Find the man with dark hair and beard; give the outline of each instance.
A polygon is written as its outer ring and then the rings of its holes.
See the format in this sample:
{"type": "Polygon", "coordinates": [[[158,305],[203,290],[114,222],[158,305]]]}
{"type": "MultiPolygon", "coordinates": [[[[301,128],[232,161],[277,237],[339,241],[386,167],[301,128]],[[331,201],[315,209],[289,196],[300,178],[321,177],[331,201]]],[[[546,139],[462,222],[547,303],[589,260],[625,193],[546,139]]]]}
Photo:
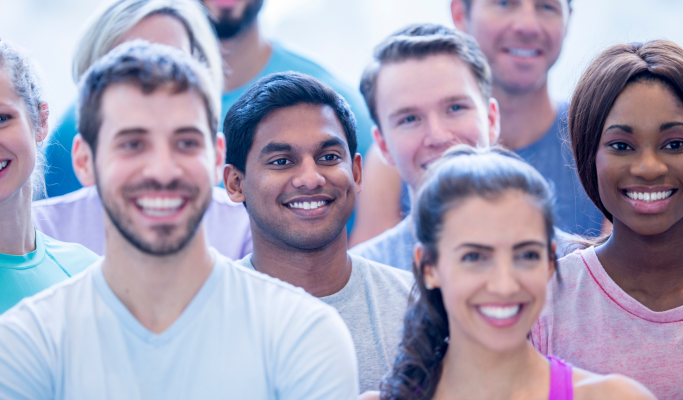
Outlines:
{"type": "Polygon", "coordinates": [[[214,28],[220,40],[223,58],[229,71],[226,75],[222,104],[223,116],[232,105],[251,85],[261,78],[272,73],[290,71],[295,71],[309,75],[329,85],[347,101],[356,117],[358,126],[358,152],[363,155],[372,143],[371,129],[372,123],[359,91],[346,85],[316,63],[290,51],[274,41],[266,38],[262,35],[257,18],[265,0],[202,0],[213,17],[214,28]]]}
{"type": "Polygon", "coordinates": [[[351,332],[359,362],[360,386],[362,391],[377,389],[382,376],[389,371],[398,349],[404,314],[413,280],[412,274],[347,253],[347,235],[346,224],[355,206],[356,197],[362,186],[362,171],[361,158],[357,151],[355,119],[347,103],[328,86],[307,75],[286,71],[264,77],[248,90],[229,110],[224,123],[227,150],[224,183],[233,202],[243,202],[249,214],[253,240],[253,253],[239,261],[242,265],[300,287],[338,310],[351,332]]]}
{"type": "Polygon", "coordinates": [[[358,393],[357,370],[352,338],[337,312],[302,290],[237,265],[208,246],[202,220],[223,167],[225,138],[217,132],[220,94],[205,68],[183,52],[168,46],[137,41],[123,44],[95,63],[82,80],[79,90],[79,132],[74,145],[74,166],[82,182],[96,185],[105,209],[106,248],[104,257],[70,280],[26,299],[0,317],[0,398],[25,399],[276,399],[355,399],[358,393]]]}

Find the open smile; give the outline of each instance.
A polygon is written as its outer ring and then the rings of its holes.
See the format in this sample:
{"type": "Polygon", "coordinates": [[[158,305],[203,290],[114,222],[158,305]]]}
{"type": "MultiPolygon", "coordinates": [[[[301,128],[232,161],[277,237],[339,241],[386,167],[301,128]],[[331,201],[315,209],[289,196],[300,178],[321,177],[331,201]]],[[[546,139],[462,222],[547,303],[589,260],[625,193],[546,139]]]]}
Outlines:
{"type": "Polygon", "coordinates": [[[677,193],[678,189],[670,187],[631,187],[620,190],[621,194],[626,198],[626,200],[636,212],[643,213],[659,213],[665,211],[668,206],[671,202],[672,197],[677,193]]]}
{"type": "Polygon", "coordinates": [[[329,205],[335,200],[325,196],[308,196],[304,197],[300,196],[283,203],[283,205],[296,214],[305,217],[315,217],[323,215],[329,210],[329,205]]]}
{"type": "Polygon", "coordinates": [[[9,160],[2,160],[4,161],[0,161],[0,176],[4,175],[8,169],[8,168],[11,164],[11,161],[9,160]]]}
{"type": "Polygon", "coordinates": [[[154,218],[165,218],[173,216],[179,213],[186,205],[188,201],[187,199],[181,196],[158,196],[148,195],[136,198],[134,202],[138,209],[145,215],[154,218]]]}
{"type": "Polygon", "coordinates": [[[541,56],[542,54],[541,50],[532,48],[508,47],[510,48],[504,48],[503,51],[508,54],[512,56],[527,59],[529,59],[541,56]]]}
{"type": "Polygon", "coordinates": [[[487,304],[475,305],[474,307],[483,320],[489,324],[497,328],[504,328],[509,327],[517,323],[517,322],[521,317],[523,311],[526,307],[526,303],[514,303],[512,304],[487,304]]]}

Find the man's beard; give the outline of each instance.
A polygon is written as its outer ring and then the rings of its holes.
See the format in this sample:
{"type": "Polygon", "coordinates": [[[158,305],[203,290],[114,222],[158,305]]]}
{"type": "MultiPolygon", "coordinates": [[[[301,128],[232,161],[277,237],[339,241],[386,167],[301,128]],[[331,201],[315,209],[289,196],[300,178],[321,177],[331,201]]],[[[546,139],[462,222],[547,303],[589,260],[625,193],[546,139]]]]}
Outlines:
{"type": "MultiPolygon", "coordinates": [[[[182,234],[176,239],[172,238],[174,232],[183,226],[166,225],[158,225],[153,228],[158,239],[152,242],[146,241],[136,233],[132,220],[113,202],[109,202],[97,181],[97,188],[104,208],[112,223],[123,237],[136,248],[146,254],[159,257],[173,255],[184,249],[193,238],[211,201],[210,195],[200,204],[198,211],[190,216],[182,234]]],[[[162,190],[171,190],[184,189],[195,198],[200,189],[185,184],[176,180],[167,185],[162,185],[153,180],[147,180],[138,185],[121,188],[123,193],[145,189],[162,190]]],[[[188,207],[187,203],[184,207],[188,207]]]]}
{"type": "Polygon", "coordinates": [[[263,0],[253,0],[247,4],[241,17],[238,19],[232,18],[232,9],[221,9],[221,15],[217,18],[212,18],[212,23],[219,39],[229,39],[235,37],[248,28],[254,23],[263,4],[263,0]]]}

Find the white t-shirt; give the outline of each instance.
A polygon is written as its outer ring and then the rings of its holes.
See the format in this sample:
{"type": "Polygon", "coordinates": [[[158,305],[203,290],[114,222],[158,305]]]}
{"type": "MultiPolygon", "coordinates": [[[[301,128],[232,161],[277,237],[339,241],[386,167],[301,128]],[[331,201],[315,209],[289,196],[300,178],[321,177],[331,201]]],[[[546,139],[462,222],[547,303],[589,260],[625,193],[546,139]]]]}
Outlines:
{"type": "Polygon", "coordinates": [[[96,399],[290,399],[355,399],[358,394],[356,357],[351,337],[343,321],[334,309],[295,287],[237,265],[212,250],[216,261],[212,272],[197,294],[173,325],[160,334],[152,333],[139,323],[112,291],[104,279],[99,261],[77,276],[24,300],[0,317],[0,398],[89,400],[96,399]]]}

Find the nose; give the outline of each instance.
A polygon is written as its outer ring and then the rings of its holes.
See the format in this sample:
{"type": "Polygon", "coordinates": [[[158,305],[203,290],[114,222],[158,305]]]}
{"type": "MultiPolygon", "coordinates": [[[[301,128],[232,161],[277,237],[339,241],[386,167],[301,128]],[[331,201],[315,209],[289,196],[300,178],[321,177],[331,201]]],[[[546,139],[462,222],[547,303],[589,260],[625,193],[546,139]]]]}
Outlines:
{"type": "Polygon", "coordinates": [[[440,118],[439,116],[434,115],[430,115],[427,119],[425,139],[423,144],[427,147],[440,147],[453,145],[455,142],[454,134],[440,118]]]}
{"type": "Polygon", "coordinates": [[[525,37],[534,37],[540,34],[540,25],[536,9],[536,5],[534,0],[529,1],[523,1],[517,10],[513,18],[513,30],[518,34],[525,37]]]}
{"type": "Polygon", "coordinates": [[[153,150],[146,155],[146,164],[142,174],[144,178],[153,179],[162,184],[167,184],[183,176],[183,171],[168,145],[156,145],[153,150]]]}
{"type": "Polygon", "coordinates": [[[660,160],[654,149],[646,149],[631,167],[630,171],[633,176],[638,176],[648,181],[652,181],[664,176],[668,173],[668,166],[660,160]]]}
{"type": "Polygon", "coordinates": [[[303,189],[312,190],[324,186],[325,182],[324,175],[320,174],[319,167],[313,158],[304,159],[296,170],[296,174],[292,180],[293,186],[303,189]]]}
{"type": "Polygon", "coordinates": [[[514,274],[514,267],[511,262],[498,262],[495,267],[487,284],[487,288],[489,292],[499,295],[502,297],[510,296],[516,293],[520,290],[520,286],[514,274]]]}

